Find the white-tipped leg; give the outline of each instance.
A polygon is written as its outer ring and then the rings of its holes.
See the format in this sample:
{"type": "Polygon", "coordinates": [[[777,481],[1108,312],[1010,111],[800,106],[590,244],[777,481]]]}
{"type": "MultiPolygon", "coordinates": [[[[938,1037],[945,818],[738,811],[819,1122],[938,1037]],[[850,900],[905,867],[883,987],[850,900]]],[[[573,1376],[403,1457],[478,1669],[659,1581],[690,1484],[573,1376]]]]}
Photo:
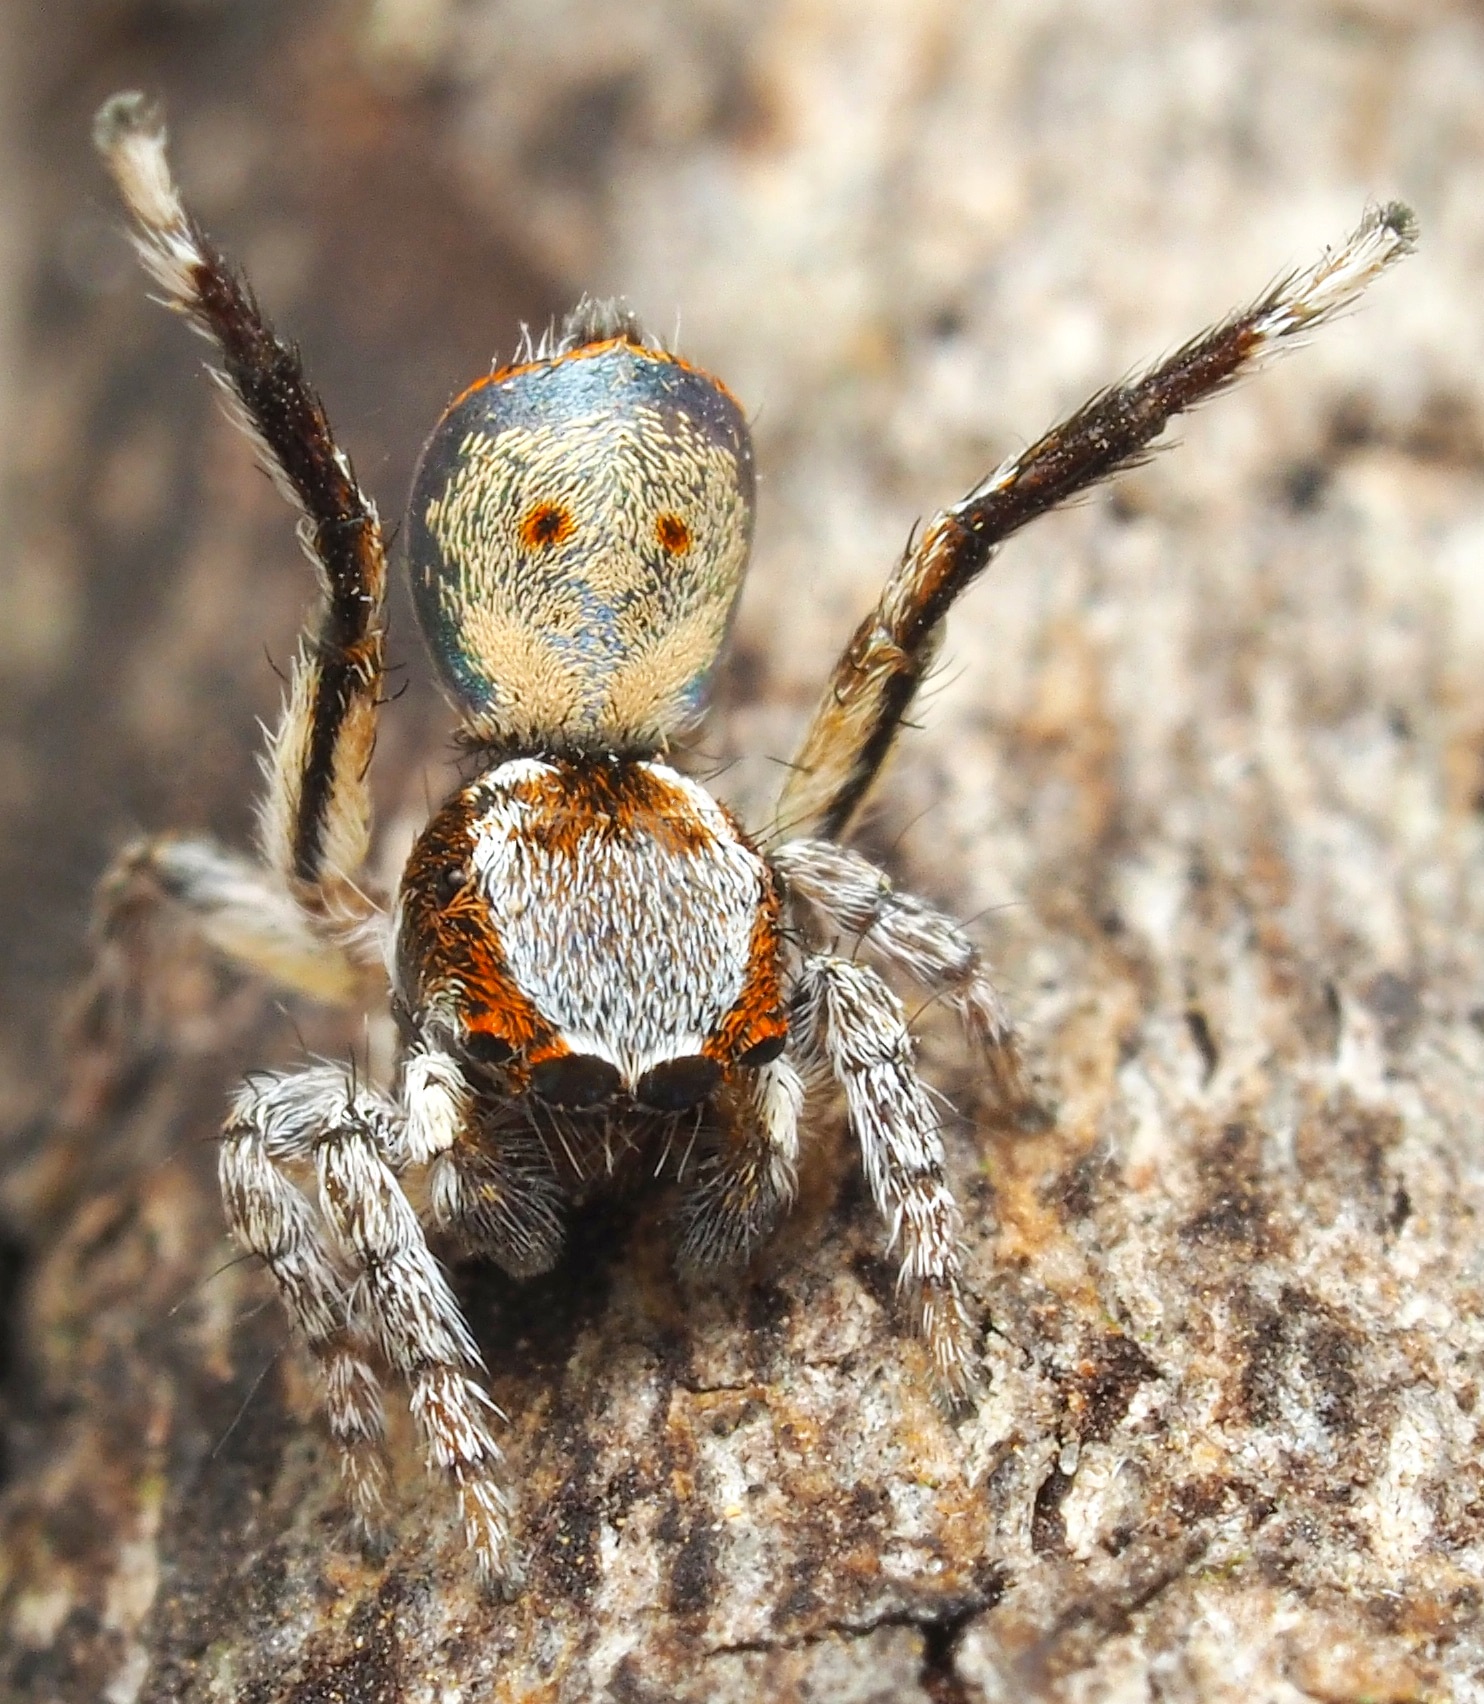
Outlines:
{"type": "Polygon", "coordinates": [[[926,1090],[915,1069],[912,1044],[900,1003],[875,971],[842,959],[819,956],[805,961],[797,993],[793,1034],[801,1053],[827,1067],[845,1093],[850,1122],[859,1143],[868,1186],[878,1210],[891,1228],[890,1245],[899,1251],[899,1290],[907,1297],[941,1383],[950,1394],[962,1395],[973,1383],[969,1325],[960,1290],[959,1213],[946,1181],[939,1123],[926,1090]]]}
{"type": "Polygon", "coordinates": [[[293,1076],[266,1076],[242,1085],[226,1124],[219,1159],[219,1175],[229,1225],[238,1243],[263,1259],[287,1311],[321,1368],[329,1428],[339,1450],[344,1477],[357,1515],[369,1532],[380,1526],[386,1481],[384,1450],[385,1428],[379,1379],[367,1359],[368,1342],[351,1323],[348,1290],[312,1204],[281,1168],[309,1159],[321,1118],[339,1110],[345,1096],[343,1075],[318,1069],[293,1076]]]}
{"type": "Polygon", "coordinates": [[[521,1110],[513,1109],[499,1123],[491,1113],[476,1123],[473,1094],[456,1059],[440,1050],[424,1047],[411,1052],[404,1064],[402,1086],[408,1159],[429,1163],[429,1204],[433,1222],[471,1253],[490,1258],[513,1276],[530,1276],[550,1269],[560,1254],[564,1235],[561,1191],[544,1145],[521,1110]]]}
{"type": "Polygon", "coordinates": [[[105,102],[95,119],[94,138],[133,219],[135,248],[171,306],[217,346],[222,366],[214,371],[234,419],[254,443],[265,470],[300,514],[299,538],[321,582],[321,608],[300,645],[277,731],[270,740],[259,819],[264,861],[311,908],[333,916],[354,897],[353,881],[370,843],[371,805],[367,776],[384,682],[386,555],[377,511],[336,442],[322,404],[303,372],[297,349],[274,334],[245,281],[226,262],[184,206],[170,171],[163,117],[138,93],[122,93],[105,102]]]}
{"type": "Polygon", "coordinates": [[[719,1094],[715,1108],[718,1125],[714,1144],[704,1155],[696,1177],[682,1199],[679,1215],[683,1227],[678,1255],[682,1263],[698,1266],[743,1262],[791,1204],[797,1187],[798,1125],[805,1092],[798,1071],[786,1055],[755,1070],[741,1073],[738,1081],[719,1094]]]}
{"type": "Polygon", "coordinates": [[[1370,208],[1352,236],[1309,268],[1286,277],[1252,304],[1188,342],[1150,370],[1100,392],[917,531],[871,612],[862,620],[837,662],[787,774],[777,814],[790,833],[843,839],[874,783],[920,686],[930,671],[952,603],[987,567],[999,545],[1028,522],[1144,459],[1171,419],[1205,401],[1302,338],[1302,334],[1347,308],[1371,282],[1416,245],[1416,221],[1404,205],[1370,208]]]}
{"type": "Polygon", "coordinates": [[[917,897],[897,891],[886,874],[859,854],[827,840],[794,840],[775,849],[771,859],[786,880],[791,898],[803,900],[822,923],[839,932],[887,967],[904,972],[933,993],[942,993],[989,1067],[998,1093],[1007,1101],[1023,1100],[1026,1091],[1013,1022],[987,973],[979,950],[959,923],[917,897]]]}

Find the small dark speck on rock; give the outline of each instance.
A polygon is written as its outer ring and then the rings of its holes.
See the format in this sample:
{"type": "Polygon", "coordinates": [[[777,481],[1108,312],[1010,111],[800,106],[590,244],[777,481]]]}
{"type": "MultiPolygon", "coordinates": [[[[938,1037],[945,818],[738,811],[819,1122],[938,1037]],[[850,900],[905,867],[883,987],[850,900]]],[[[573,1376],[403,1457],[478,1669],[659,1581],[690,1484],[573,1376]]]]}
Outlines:
{"type": "Polygon", "coordinates": [[[1330,470],[1321,462],[1312,458],[1293,463],[1284,482],[1285,495],[1291,508],[1298,513],[1313,511],[1319,507],[1330,480],[1330,470]]]}
{"type": "Polygon", "coordinates": [[[1032,1511],[1031,1530],[1032,1551],[1037,1555],[1058,1554],[1064,1551],[1066,1543],[1066,1528],[1062,1505],[1073,1484],[1073,1477],[1054,1465],[1036,1492],[1032,1511]]]}
{"type": "Polygon", "coordinates": [[[1387,1044],[1394,1048],[1404,1045],[1414,1031],[1421,1014],[1421,1001],[1413,983],[1391,971],[1382,971],[1365,987],[1363,1001],[1380,1023],[1387,1044]]]}
{"type": "Polygon", "coordinates": [[[702,1521],[695,1524],[681,1545],[672,1566],[670,1576],[669,1607],[677,1616],[704,1612],[714,1599],[717,1587],[715,1534],[709,1522],[702,1521]]]}

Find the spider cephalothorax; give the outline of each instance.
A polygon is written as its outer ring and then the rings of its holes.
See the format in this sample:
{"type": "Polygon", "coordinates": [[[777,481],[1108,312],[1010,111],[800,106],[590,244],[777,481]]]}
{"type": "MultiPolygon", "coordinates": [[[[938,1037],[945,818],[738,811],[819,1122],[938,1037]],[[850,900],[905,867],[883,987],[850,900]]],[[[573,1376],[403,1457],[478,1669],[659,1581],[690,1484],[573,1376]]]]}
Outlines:
{"type": "Polygon", "coordinates": [[[585,304],[556,340],[465,390],[432,432],[415,480],[407,531],[413,597],[439,673],[483,768],[432,816],[392,896],[376,897],[360,867],[371,836],[366,771],[383,691],[385,556],[376,508],[360,489],[296,358],[182,207],[166,163],[163,129],[138,96],[117,96],[100,112],[96,137],[136,220],[139,252],[170,301],[220,347],[223,388],[269,470],[301,512],[300,535],[321,576],[324,607],[301,648],[267,764],[257,862],[199,840],[158,839],[132,851],[104,890],[115,898],[144,884],[183,907],[219,947],[318,998],[352,996],[380,977],[397,1019],[401,1057],[385,1088],[328,1065],[254,1077],[239,1090],[225,1128],[219,1172],[231,1230],[265,1265],[323,1373],[326,1409],[359,1513],[371,1520],[383,1495],[381,1382],[387,1369],[405,1383],[430,1464],[457,1490],[469,1543],[488,1576],[513,1577],[508,1512],[477,1347],[428,1241],[425,1221],[517,1275],[542,1270],[560,1253],[567,1204],[641,1146],[678,1187],[681,1253],[698,1262],[744,1258],[790,1202],[805,1111],[823,1094],[843,1094],[870,1191],[899,1262],[899,1286],[947,1391],[972,1387],[973,1345],[937,1114],[886,970],[917,981],[955,1009],[991,1080],[1008,1095],[1018,1075],[1011,1025],[965,931],[841,844],[931,661],[948,607],[1014,529],[1141,456],[1166,423],[1347,302],[1412,243],[1411,215],[1396,205],[1370,212],[1350,241],[1128,384],[1104,392],[923,528],[837,663],[786,779],[773,832],[752,837],[700,784],[666,762],[668,743],[698,715],[744,572],[753,529],[753,458],[744,414],[722,385],[644,339],[624,312],[585,304]]]}
{"type": "Polygon", "coordinates": [[[705,1099],[726,1075],[775,1060],[785,1042],[778,881],[732,818],[699,785],[656,761],[609,757],[504,760],[454,796],[424,832],[406,869],[398,911],[396,964],[398,990],[424,1030],[436,1025],[458,1052],[502,1071],[505,1089],[565,1106],[591,1106],[622,1096],[657,1111],[680,1111],[705,1099]],[[559,927],[547,912],[553,892],[567,897],[559,927]]]}

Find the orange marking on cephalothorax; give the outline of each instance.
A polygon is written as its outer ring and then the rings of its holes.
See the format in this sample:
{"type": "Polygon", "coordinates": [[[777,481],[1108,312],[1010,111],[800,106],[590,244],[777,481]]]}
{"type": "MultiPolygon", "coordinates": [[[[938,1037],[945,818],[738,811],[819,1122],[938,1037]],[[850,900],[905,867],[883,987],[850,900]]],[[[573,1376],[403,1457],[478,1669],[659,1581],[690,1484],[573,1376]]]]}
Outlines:
{"type": "Polygon", "coordinates": [[[713,844],[712,832],[679,793],[638,764],[562,763],[551,772],[524,780],[513,789],[514,796],[531,811],[530,836],[553,858],[573,858],[581,846],[600,839],[624,844],[644,837],[666,852],[683,856],[701,853],[713,844]]]}
{"type": "Polygon", "coordinates": [[[787,1033],[787,1021],[782,999],[780,936],[781,898],[775,882],[770,876],[765,894],[754,918],[749,941],[747,977],[737,1001],[705,1042],[702,1052],[727,1068],[736,1064],[744,1053],[766,1042],[781,1040],[787,1033]]]}
{"type": "Polygon", "coordinates": [[[534,504],[521,520],[519,530],[521,541],[528,551],[556,546],[566,541],[576,528],[570,510],[564,505],[550,500],[534,504]]]}
{"type": "Polygon", "coordinates": [[[534,1054],[566,1051],[550,1027],[519,988],[508,967],[487,904],[472,874],[473,828],[481,807],[463,794],[440,811],[416,844],[404,877],[400,950],[403,979],[410,997],[421,1006],[451,992],[457,1015],[470,1036],[483,1036],[505,1043],[516,1057],[511,1066],[515,1071],[534,1054]]]}

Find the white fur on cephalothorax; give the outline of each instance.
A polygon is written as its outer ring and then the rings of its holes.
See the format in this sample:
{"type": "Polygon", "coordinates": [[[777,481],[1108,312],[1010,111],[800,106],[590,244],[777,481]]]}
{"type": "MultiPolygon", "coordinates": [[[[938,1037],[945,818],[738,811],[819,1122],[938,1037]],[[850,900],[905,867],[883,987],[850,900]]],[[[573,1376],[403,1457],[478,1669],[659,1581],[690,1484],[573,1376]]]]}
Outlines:
{"type": "Polygon", "coordinates": [[[593,823],[571,855],[552,853],[543,839],[544,814],[521,800],[520,784],[556,773],[554,766],[528,758],[499,765],[479,784],[483,810],[473,828],[473,860],[511,972],[523,993],[575,1052],[612,1062],[631,1088],[653,1064],[700,1052],[713,1029],[737,1002],[746,979],[753,926],[770,881],[764,860],[741,840],[727,815],[703,788],[658,762],[638,766],[674,798],[673,809],[707,844],[681,852],[648,833],[613,833],[609,824],[593,823]]]}

